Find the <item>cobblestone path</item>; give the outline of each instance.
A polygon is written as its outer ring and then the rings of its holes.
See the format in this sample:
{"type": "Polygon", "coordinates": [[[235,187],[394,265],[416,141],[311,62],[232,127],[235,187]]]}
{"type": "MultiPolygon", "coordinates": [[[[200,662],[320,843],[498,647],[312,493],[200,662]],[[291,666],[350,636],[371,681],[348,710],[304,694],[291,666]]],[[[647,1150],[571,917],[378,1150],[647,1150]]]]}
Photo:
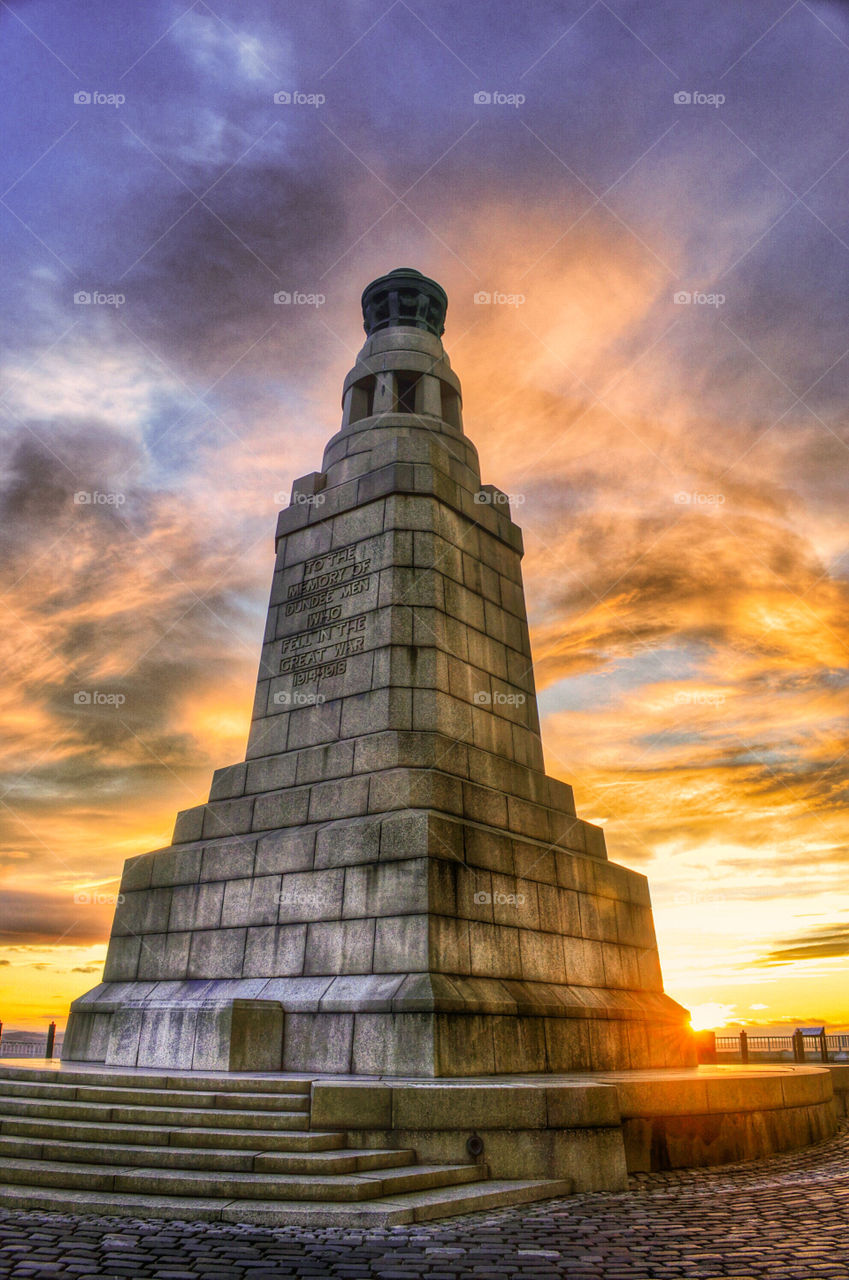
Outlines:
{"type": "Polygon", "coordinates": [[[710,1170],[634,1176],[629,1192],[587,1194],[527,1207],[471,1215],[432,1225],[373,1230],[281,1228],[82,1217],[59,1213],[0,1211],[0,1280],[57,1277],[98,1280],[282,1280],[286,1277],[325,1277],[329,1280],[434,1280],[566,1277],[570,1280],[673,1280],[683,1277],[788,1280],[849,1280],[849,1128],[844,1124],[836,1138],[808,1149],[759,1162],[710,1170]]]}

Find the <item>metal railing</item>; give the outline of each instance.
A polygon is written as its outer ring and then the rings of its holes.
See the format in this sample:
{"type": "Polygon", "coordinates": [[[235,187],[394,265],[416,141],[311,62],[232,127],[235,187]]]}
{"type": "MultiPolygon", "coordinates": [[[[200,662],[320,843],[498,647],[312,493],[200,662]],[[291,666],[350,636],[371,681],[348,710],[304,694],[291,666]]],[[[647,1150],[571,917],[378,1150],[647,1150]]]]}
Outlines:
{"type": "Polygon", "coordinates": [[[731,1035],[717,1034],[715,1040],[717,1054],[732,1056],[738,1061],[747,1062],[751,1055],[770,1056],[777,1060],[790,1059],[802,1063],[810,1059],[824,1062],[849,1060],[849,1033],[843,1033],[807,1035],[800,1031],[785,1035],[761,1035],[743,1030],[739,1034],[731,1035]]]}
{"type": "Polygon", "coordinates": [[[3,1034],[3,1025],[0,1021],[0,1058],[16,1058],[21,1057],[32,1058],[51,1059],[54,1055],[56,1032],[56,1022],[50,1022],[46,1035],[33,1039],[18,1039],[3,1034]]]}
{"type": "Polygon", "coordinates": [[[36,1041],[22,1041],[4,1038],[0,1044],[0,1057],[6,1058],[19,1057],[46,1058],[46,1037],[42,1037],[36,1041]]]}

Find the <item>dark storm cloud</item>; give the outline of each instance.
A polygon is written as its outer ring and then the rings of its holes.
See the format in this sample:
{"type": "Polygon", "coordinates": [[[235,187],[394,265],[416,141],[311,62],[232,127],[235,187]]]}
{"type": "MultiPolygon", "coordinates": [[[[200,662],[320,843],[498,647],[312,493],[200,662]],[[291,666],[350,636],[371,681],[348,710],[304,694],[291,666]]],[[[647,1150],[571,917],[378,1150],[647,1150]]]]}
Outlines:
{"type": "MultiPolygon", "coordinates": [[[[254,168],[244,164],[208,197],[209,209],[197,206],[173,226],[186,199],[151,207],[147,231],[153,248],[128,275],[125,288],[132,301],[129,318],[134,330],[173,360],[201,375],[211,366],[236,359],[272,326],[288,336],[272,338],[273,347],[286,343],[280,363],[308,360],[311,348],[304,336],[304,321],[311,313],[302,307],[273,303],[277,292],[333,293],[321,275],[346,244],[347,213],[343,194],[329,169],[311,175],[269,165],[254,168]]],[[[240,373],[268,365],[268,348],[263,348],[240,365],[240,373]]]]}
{"type": "MultiPolygon", "coordinates": [[[[19,424],[10,422],[5,447],[8,459],[5,475],[0,483],[0,548],[3,558],[3,572],[8,573],[19,557],[28,555],[32,539],[54,536],[74,513],[74,494],[92,489],[108,493],[112,488],[113,478],[124,475],[140,458],[139,450],[132,442],[109,426],[93,421],[84,424],[53,419],[19,424]]],[[[115,505],[93,504],[90,513],[94,520],[115,524],[115,505]]]]}
{"type": "MultiPolygon", "coordinates": [[[[6,888],[3,892],[3,910],[0,928],[0,942],[7,944],[77,945],[82,946],[101,942],[108,933],[108,923],[114,911],[114,899],[110,902],[75,901],[75,892],[70,889],[65,892],[33,892],[6,888]]],[[[85,899],[85,892],[77,892],[76,899],[85,899]]]]}

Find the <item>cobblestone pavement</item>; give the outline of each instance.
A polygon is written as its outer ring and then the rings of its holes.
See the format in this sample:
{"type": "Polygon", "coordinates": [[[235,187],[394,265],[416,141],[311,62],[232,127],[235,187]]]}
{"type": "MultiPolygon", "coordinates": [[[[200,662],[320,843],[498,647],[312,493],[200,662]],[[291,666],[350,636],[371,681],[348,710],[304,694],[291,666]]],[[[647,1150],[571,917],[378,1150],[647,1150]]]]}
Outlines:
{"type": "Polygon", "coordinates": [[[566,1277],[570,1280],[673,1280],[684,1277],[789,1280],[849,1280],[849,1128],[844,1124],[836,1137],[815,1147],[754,1163],[710,1170],[634,1176],[629,1192],[586,1194],[533,1206],[470,1215],[433,1225],[374,1230],[278,1228],[85,1217],[37,1212],[0,1212],[0,1279],[63,1277],[98,1280],[281,1280],[285,1277],[326,1277],[330,1280],[414,1280],[415,1276],[433,1280],[566,1277]]]}

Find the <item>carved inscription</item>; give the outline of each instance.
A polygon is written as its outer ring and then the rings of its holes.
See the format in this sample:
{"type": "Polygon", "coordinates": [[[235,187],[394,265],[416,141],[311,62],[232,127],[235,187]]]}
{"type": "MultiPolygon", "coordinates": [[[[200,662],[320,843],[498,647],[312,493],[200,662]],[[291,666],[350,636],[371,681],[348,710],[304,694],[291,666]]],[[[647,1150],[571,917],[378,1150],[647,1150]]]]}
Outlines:
{"type": "Polygon", "coordinates": [[[331,619],[342,611],[338,608],[332,613],[335,602],[347,599],[367,591],[370,585],[370,558],[356,559],[357,544],[351,544],[325,555],[313,558],[305,563],[303,581],[289,586],[285,608],[285,616],[314,611],[323,613],[329,610],[331,619]]]}
{"type": "Polygon", "coordinates": [[[370,558],[357,559],[357,544],[353,543],[305,561],[303,581],[289,586],[285,608],[285,617],[306,614],[306,628],[282,640],[280,673],[292,675],[295,686],[346,673],[348,657],[364,650],[367,613],[342,619],[342,603],[367,591],[371,585],[370,558]]]}

